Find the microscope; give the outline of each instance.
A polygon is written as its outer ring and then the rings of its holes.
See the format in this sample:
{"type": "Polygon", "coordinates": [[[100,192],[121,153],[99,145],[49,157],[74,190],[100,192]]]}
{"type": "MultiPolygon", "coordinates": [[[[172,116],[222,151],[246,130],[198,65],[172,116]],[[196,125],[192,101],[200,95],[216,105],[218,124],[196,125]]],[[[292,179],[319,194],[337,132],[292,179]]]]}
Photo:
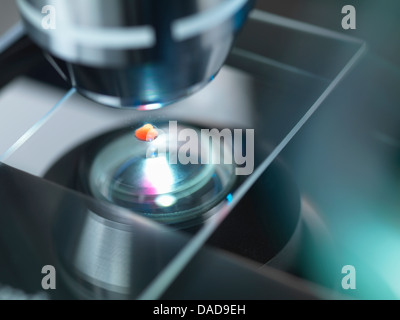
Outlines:
{"type": "MultiPolygon", "coordinates": [[[[44,53],[47,60],[68,84],[83,96],[96,103],[114,108],[113,112],[152,111],[177,102],[199,91],[215,78],[227,59],[236,38],[254,4],[252,0],[24,0],[17,0],[18,6],[28,36],[44,53]]],[[[69,180],[76,175],[80,177],[77,184],[67,186],[100,201],[79,214],[83,206],[65,198],[60,202],[61,211],[55,224],[55,246],[60,267],[72,290],[78,297],[115,298],[135,297],[160,269],[160,257],[149,260],[148,253],[154,251],[154,238],[166,237],[167,232],[149,228],[138,216],[144,216],[156,222],[194,233],[211,216],[216,213],[237,182],[233,163],[185,164],[180,162],[173,164],[162,154],[147,156],[153,147],[169,141],[168,128],[157,122],[158,130],[168,132],[149,143],[137,140],[132,127],[119,129],[96,138],[80,151],[76,161],[67,156],[52,167],[44,178],[66,185],[54,177],[60,173],[69,180]],[[104,209],[101,202],[111,203],[117,207],[104,209]],[[126,216],[125,208],[138,215],[126,216]],[[79,161],[76,172],[68,171],[79,161]],[[151,266],[142,262],[151,260],[151,266]],[[121,227],[121,218],[125,224],[121,227]]],[[[164,265],[175,252],[172,234],[163,244],[164,265]]],[[[175,122],[177,132],[190,129],[201,136],[199,128],[175,122]]],[[[223,146],[204,150],[211,153],[230,152],[223,146]]],[[[169,147],[166,153],[174,151],[169,147]]]]}
{"type": "MultiPolygon", "coordinates": [[[[28,253],[17,273],[32,281],[30,292],[41,291],[42,266],[53,265],[57,271],[57,290],[50,294],[84,299],[191,298],[195,299],[297,297],[319,297],[321,293],[310,290],[306,281],[304,286],[292,285],[292,275],[330,288],[336,286],[336,271],[302,268],[311,265],[335,266],[336,258],[323,217],[323,210],[318,211],[319,187],[313,201],[301,188],[310,184],[309,174],[316,165],[312,157],[314,150],[308,146],[309,137],[295,140],[300,130],[359,60],[365,49],[363,42],[343,34],[253,8],[256,0],[16,0],[23,23],[5,39],[13,39],[3,50],[0,40],[0,66],[6,79],[0,78],[0,105],[4,111],[0,118],[6,125],[2,138],[8,157],[0,158],[1,191],[0,200],[4,204],[0,214],[0,246],[28,253]],[[213,155],[223,155],[248,149],[247,130],[254,130],[254,172],[246,176],[236,174],[244,165],[227,161],[199,164],[170,161],[171,151],[186,154],[186,147],[213,155]],[[231,137],[211,146],[190,140],[171,146],[171,123],[178,135],[188,130],[202,139],[202,130],[217,130],[211,138],[231,137]],[[277,276],[276,270],[289,273],[290,277],[277,276]]],[[[15,268],[12,254],[6,269],[0,267],[0,282],[18,288],[18,282],[4,283],[15,268]]],[[[315,129],[317,139],[325,124],[315,129]]],[[[201,154],[189,153],[197,160],[201,154]]]]}
{"type": "Polygon", "coordinates": [[[179,100],[201,89],[216,76],[228,56],[236,35],[242,27],[250,10],[254,4],[254,0],[173,0],[167,1],[149,0],[92,0],[83,2],[78,0],[18,0],[18,5],[28,33],[32,40],[45,51],[48,59],[64,78],[84,96],[101,104],[117,108],[137,108],[141,110],[156,109],[179,100]],[[54,19],[46,26],[46,13],[51,14],[47,19],[54,19]]]}
{"type": "MultiPolygon", "coordinates": [[[[48,61],[77,92],[96,103],[120,109],[141,110],[155,110],[183,99],[198,91],[214,79],[227,59],[237,35],[244,23],[255,2],[246,0],[206,0],[196,1],[178,0],[168,1],[120,0],[62,1],[58,0],[44,1],[19,0],[18,5],[29,37],[42,49],[48,61]]],[[[234,182],[233,166],[224,164],[206,165],[171,163],[171,156],[182,144],[171,148],[171,126],[160,123],[157,130],[166,131],[165,135],[158,137],[158,131],[152,130],[154,134],[149,144],[134,139],[132,127],[108,144],[102,143],[90,153],[97,155],[89,161],[84,174],[90,177],[83,184],[84,193],[146,215],[163,222],[175,223],[175,219],[163,215],[181,216],[179,220],[188,220],[207,211],[229,194],[228,190],[234,182]],[[161,145],[168,156],[155,156],[159,151],[161,145]],[[189,211],[191,214],[176,214],[189,211]]],[[[131,125],[136,127],[136,135],[147,126],[152,126],[154,116],[146,118],[145,114],[143,122],[131,125]]],[[[200,151],[219,154],[224,148],[217,150],[206,147],[200,151]]],[[[189,128],[179,124],[175,131],[179,132],[189,128]]],[[[191,127],[195,133],[201,135],[200,129],[191,127]]]]}

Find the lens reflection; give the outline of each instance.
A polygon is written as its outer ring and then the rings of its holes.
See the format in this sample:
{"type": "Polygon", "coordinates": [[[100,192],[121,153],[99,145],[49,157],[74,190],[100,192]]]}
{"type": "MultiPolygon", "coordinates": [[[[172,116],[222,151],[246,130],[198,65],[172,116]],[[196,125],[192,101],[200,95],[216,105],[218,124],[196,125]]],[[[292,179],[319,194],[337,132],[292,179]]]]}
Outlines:
{"type": "MultiPolygon", "coordinates": [[[[217,149],[207,144],[192,149],[197,151],[197,164],[171,164],[170,153],[177,154],[188,151],[181,151],[181,147],[185,142],[169,144],[171,137],[168,125],[156,125],[162,134],[155,141],[147,142],[138,140],[132,130],[125,131],[98,150],[91,165],[87,179],[90,192],[97,198],[108,201],[161,222],[171,224],[192,221],[199,221],[205,218],[207,212],[226,198],[236,180],[234,172],[235,166],[231,164],[201,164],[201,153],[211,154],[229,152],[223,142],[217,149]]],[[[202,134],[198,128],[179,125],[178,132],[188,128],[197,131],[199,138],[202,134]]]]}

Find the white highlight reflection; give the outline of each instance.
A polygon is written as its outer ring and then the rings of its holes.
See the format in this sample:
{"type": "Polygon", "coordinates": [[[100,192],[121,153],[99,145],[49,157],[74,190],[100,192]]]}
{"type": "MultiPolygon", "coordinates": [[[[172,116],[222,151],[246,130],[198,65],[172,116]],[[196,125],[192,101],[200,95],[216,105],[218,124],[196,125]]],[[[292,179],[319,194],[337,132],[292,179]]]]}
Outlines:
{"type": "Polygon", "coordinates": [[[158,206],[163,207],[169,207],[173,205],[177,202],[177,200],[174,196],[170,195],[159,195],[155,200],[155,202],[158,206]]]}
{"type": "Polygon", "coordinates": [[[168,163],[168,159],[164,156],[153,158],[147,158],[144,169],[144,181],[146,188],[152,189],[152,194],[156,194],[167,193],[171,191],[174,184],[174,178],[168,163]]]}

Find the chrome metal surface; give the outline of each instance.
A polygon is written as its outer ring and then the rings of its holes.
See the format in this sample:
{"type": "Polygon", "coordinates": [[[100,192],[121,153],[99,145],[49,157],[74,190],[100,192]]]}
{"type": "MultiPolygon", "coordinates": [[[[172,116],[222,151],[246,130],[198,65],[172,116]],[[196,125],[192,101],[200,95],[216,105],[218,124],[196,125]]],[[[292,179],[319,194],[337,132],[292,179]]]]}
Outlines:
{"type": "Polygon", "coordinates": [[[79,202],[75,201],[60,209],[53,230],[53,238],[56,255],[57,266],[70,290],[78,297],[88,299],[134,299],[148,283],[180,249],[187,239],[175,232],[163,229],[161,225],[156,226],[139,216],[132,214],[121,221],[110,210],[104,207],[87,203],[87,209],[79,202]],[[149,252],[157,252],[157,262],[152,256],[149,252]]]}
{"type": "Polygon", "coordinates": [[[132,1],[116,0],[112,1],[102,0],[81,1],[75,0],[18,0],[19,7],[29,35],[38,44],[52,55],[52,64],[57,63],[64,74],[68,75],[70,82],[82,94],[92,100],[115,107],[138,107],[148,105],[160,107],[180,99],[200,89],[215,77],[228,55],[236,34],[241,28],[254,1],[250,0],[186,0],[156,1],[138,0],[132,1]],[[43,17],[42,8],[49,5],[54,7],[56,14],[56,29],[47,29],[42,26],[43,17]]]}

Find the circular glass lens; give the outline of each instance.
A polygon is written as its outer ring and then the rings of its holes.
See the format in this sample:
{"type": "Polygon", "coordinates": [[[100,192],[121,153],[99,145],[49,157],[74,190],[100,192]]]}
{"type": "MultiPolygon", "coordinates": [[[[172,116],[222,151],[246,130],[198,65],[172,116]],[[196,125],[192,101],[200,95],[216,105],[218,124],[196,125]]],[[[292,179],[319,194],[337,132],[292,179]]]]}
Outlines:
{"type": "Polygon", "coordinates": [[[88,185],[92,194],[97,198],[108,201],[161,222],[170,224],[195,220],[202,217],[228,195],[235,181],[235,165],[228,161],[224,162],[224,155],[231,152],[231,146],[217,136],[202,133],[198,128],[178,125],[175,132],[171,132],[168,125],[157,125],[158,138],[151,141],[140,141],[135,135],[135,131],[125,132],[100,149],[95,156],[90,168],[88,185]]]}

